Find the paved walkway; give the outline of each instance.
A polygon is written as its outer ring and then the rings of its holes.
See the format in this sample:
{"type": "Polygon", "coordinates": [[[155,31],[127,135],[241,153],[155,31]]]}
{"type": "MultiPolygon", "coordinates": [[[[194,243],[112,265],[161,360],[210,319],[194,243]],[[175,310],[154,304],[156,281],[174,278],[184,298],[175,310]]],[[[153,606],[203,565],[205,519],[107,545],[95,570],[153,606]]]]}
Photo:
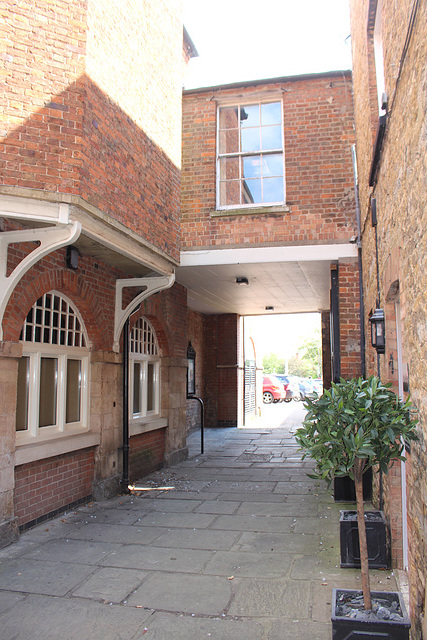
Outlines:
{"type": "MultiPolygon", "coordinates": [[[[333,503],[329,490],[305,476],[310,463],[301,461],[292,434],[299,410],[294,405],[288,408],[287,426],[207,430],[204,455],[199,455],[200,434],[190,436],[190,458],[184,463],[142,479],[135,494],[85,506],[23,534],[18,543],[0,551],[0,639],[5,640],[139,640],[198,640],[209,637],[218,640],[331,640],[330,609],[332,586],[359,587],[358,570],[339,569],[339,505],[333,503]]],[[[372,571],[372,588],[395,589],[394,578],[384,571],[372,571]]]]}

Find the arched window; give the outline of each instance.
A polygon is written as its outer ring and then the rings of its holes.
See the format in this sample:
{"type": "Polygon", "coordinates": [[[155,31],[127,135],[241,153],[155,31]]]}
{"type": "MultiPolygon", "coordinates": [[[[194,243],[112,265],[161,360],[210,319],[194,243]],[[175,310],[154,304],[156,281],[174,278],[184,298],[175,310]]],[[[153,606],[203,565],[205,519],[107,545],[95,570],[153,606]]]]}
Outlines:
{"type": "Polygon", "coordinates": [[[149,416],[157,416],[160,411],[160,360],[156,336],[153,328],[145,318],[140,318],[133,327],[130,333],[130,365],[129,369],[130,381],[129,387],[130,391],[129,395],[130,413],[133,420],[149,416]]]}
{"type": "Polygon", "coordinates": [[[20,338],[23,345],[23,354],[18,365],[18,378],[16,424],[18,438],[27,438],[42,437],[86,429],[88,425],[88,378],[89,360],[88,339],[81,316],[64,295],[51,291],[38,299],[28,313],[22,328],[20,338]]]}

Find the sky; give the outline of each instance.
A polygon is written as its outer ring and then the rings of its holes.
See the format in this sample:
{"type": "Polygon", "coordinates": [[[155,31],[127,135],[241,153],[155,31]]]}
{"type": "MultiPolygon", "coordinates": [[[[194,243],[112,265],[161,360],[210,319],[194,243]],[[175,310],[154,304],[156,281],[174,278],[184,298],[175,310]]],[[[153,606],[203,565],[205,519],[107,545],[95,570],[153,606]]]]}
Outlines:
{"type": "Polygon", "coordinates": [[[259,2],[252,0],[184,0],[184,24],[200,56],[191,60],[185,84],[185,89],[252,80],[347,69],[351,68],[350,26],[348,0],[263,0],[259,2]]]}
{"type": "Polygon", "coordinates": [[[253,337],[257,353],[257,361],[261,363],[264,356],[273,353],[282,358],[286,358],[294,355],[304,339],[313,336],[316,330],[321,330],[321,317],[319,313],[304,313],[302,314],[270,315],[271,316],[249,316],[245,317],[245,335],[253,337]]]}

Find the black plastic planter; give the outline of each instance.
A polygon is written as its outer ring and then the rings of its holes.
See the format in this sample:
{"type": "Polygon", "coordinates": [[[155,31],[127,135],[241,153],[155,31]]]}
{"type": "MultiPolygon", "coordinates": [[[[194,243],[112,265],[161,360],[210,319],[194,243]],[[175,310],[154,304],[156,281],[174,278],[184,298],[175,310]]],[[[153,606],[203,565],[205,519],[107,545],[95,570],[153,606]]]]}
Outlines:
{"type": "Polygon", "coordinates": [[[340,610],[342,601],[349,600],[354,596],[361,595],[361,591],[337,589],[333,589],[332,598],[332,640],[409,640],[409,636],[410,622],[400,593],[396,592],[371,592],[372,600],[379,599],[382,603],[386,602],[388,606],[392,606],[397,612],[397,619],[381,619],[374,616],[368,621],[360,620],[343,616],[340,610]]]}
{"type": "MultiPolygon", "coordinates": [[[[334,477],[334,501],[339,502],[355,502],[356,498],[354,481],[348,476],[334,477]]],[[[365,501],[370,501],[372,498],[372,467],[366,470],[363,476],[363,497],[365,501]]]]}
{"type": "MultiPolygon", "coordinates": [[[[383,512],[379,511],[367,511],[365,514],[365,521],[368,552],[369,567],[373,569],[384,568],[388,567],[388,553],[386,535],[386,524],[383,512]]],[[[340,563],[341,567],[351,568],[360,567],[360,551],[358,530],[357,515],[357,511],[341,511],[340,524],[340,563]]]]}

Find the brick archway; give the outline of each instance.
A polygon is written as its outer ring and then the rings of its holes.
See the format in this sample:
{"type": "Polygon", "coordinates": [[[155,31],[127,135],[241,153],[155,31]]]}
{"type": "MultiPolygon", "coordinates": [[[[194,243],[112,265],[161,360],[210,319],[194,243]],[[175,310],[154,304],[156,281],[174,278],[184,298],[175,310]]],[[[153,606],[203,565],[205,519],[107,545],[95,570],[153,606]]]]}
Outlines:
{"type": "Polygon", "coordinates": [[[108,320],[93,290],[82,277],[72,272],[64,272],[62,269],[45,273],[31,281],[28,286],[23,286],[22,282],[17,286],[10,299],[4,315],[4,341],[18,342],[22,325],[30,308],[39,297],[53,289],[68,296],[81,314],[93,349],[111,348],[112,340],[112,332],[108,342],[108,332],[104,331],[108,324],[108,320]]]}

